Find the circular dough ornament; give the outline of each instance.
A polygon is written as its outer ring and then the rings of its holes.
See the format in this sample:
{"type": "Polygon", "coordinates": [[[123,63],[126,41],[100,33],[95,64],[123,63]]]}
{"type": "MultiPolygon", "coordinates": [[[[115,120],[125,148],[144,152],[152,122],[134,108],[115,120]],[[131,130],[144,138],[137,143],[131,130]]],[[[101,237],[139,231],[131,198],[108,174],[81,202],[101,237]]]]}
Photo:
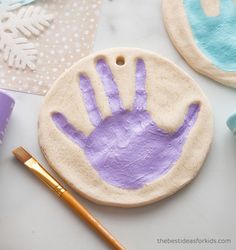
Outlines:
{"type": "Polygon", "coordinates": [[[163,11],[164,21],[171,40],[179,52],[190,65],[197,71],[219,82],[232,87],[236,87],[236,0],[180,0],[176,1],[170,0],[163,0],[163,11]]]}
{"type": "Polygon", "coordinates": [[[153,53],[139,49],[118,48],[102,51],[84,58],[63,74],[55,83],[45,98],[39,117],[39,143],[46,158],[55,171],[72,187],[82,195],[95,202],[107,205],[126,207],[141,206],[164,198],[174,193],[192,180],[197,174],[203,163],[212,140],[213,126],[212,114],[207,99],[194,81],[175,65],[167,60],[153,53]]]}

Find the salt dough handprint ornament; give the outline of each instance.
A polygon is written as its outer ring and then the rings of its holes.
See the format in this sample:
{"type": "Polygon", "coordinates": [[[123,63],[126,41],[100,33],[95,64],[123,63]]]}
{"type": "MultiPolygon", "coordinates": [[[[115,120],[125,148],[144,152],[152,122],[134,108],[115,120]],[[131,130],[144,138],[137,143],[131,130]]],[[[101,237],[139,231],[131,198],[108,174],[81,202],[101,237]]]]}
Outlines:
{"type": "Polygon", "coordinates": [[[82,60],[56,82],[53,88],[46,97],[39,119],[39,139],[42,150],[53,168],[77,190],[89,198],[97,202],[113,205],[124,206],[138,206],[158,200],[175,192],[190,181],[195,175],[201,166],[210,144],[212,133],[212,122],[211,113],[205,98],[196,85],[184,74],[172,64],[154,54],[136,49],[112,49],[88,57],[82,60]],[[120,65],[115,62],[121,55],[124,60],[124,65],[120,65]]]}
{"type": "Polygon", "coordinates": [[[216,66],[221,69],[225,71],[229,71],[236,72],[236,5],[234,0],[221,0],[220,9],[219,15],[215,16],[207,16],[201,4],[200,0],[184,0],[184,4],[189,21],[191,25],[192,31],[196,40],[198,46],[203,52],[212,62],[216,66]]]}
{"type": "Polygon", "coordinates": [[[198,71],[218,81],[236,88],[236,6],[236,2],[233,0],[185,0],[177,1],[163,0],[163,7],[165,23],[168,31],[173,42],[179,51],[191,66],[198,71]]]}
{"type": "Polygon", "coordinates": [[[96,128],[87,138],[83,133],[70,124],[62,113],[53,113],[52,118],[58,128],[71,140],[83,149],[91,164],[105,181],[117,187],[128,189],[135,189],[140,188],[166,173],[180,157],[186,138],[197,119],[197,115],[200,108],[198,104],[191,104],[182,125],[174,132],[169,133],[158,127],[146,110],[146,99],[147,97],[145,89],[146,73],[145,64],[142,59],[137,59],[136,66],[136,94],[134,104],[132,110],[125,110],[119,97],[117,86],[113,79],[112,73],[109,67],[104,60],[97,60],[96,67],[104,86],[105,91],[108,97],[112,112],[112,115],[102,120],[100,113],[96,105],[94,94],[88,77],[80,75],[80,87],[83,94],[86,107],[91,121],[96,128]]]}

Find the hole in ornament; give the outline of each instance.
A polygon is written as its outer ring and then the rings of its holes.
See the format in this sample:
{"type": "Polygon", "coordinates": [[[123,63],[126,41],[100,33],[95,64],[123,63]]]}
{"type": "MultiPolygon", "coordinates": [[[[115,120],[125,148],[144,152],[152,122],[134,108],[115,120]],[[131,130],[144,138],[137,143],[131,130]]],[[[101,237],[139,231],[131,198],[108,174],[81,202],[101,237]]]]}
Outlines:
{"type": "Polygon", "coordinates": [[[124,65],[125,63],[125,58],[122,56],[118,56],[116,59],[116,64],[120,66],[124,65]]]}

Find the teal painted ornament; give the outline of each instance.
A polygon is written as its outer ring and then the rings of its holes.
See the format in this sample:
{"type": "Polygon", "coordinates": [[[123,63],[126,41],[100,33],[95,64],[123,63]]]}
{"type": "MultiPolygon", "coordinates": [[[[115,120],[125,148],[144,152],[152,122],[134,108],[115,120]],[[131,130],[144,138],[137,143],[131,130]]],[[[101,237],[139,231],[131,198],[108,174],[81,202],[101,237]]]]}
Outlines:
{"type": "Polygon", "coordinates": [[[221,0],[220,5],[220,14],[217,16],[207,16],[201,4],[201,0],[184,0],[184,5],[186,12],[196,43],[198,47],[211,61],[215,66],[224,71],[232,72],[236,72],[236,5],[234,0],[221,0]]]}

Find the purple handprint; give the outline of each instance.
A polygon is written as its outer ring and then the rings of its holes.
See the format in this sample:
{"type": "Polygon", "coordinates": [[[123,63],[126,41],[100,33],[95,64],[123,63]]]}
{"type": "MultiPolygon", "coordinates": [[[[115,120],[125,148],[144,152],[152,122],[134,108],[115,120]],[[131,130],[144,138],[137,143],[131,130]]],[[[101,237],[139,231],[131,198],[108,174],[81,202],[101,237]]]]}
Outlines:
{"type": "Polygon", "coordinates": [[[182,125],[174,133],[169,133],[158,127],[146,109],[147,94],[145,89],[146,73],[145,62],[141,59],[137,59],[136,64],[136,93],[134,103],[132,110],[125,110],[119,97],[119,92],[111,71],[104,59],[99,59],[96,64],[96,69],[104,86],[105,91],[113,114],[103,120],[97,106],[93,89],[88,77],[82,74],[79,79],[84,101],[90,120],[95,127],[89,136],[85,136],[82,131],[78,131],[66,118],[62,113],[56,112],[52,114],[52,118],[57,128],[61,131],[72,141],[83,149],[89,161],[99,174],[103,180],[115,186],[126,189],[137,189],[156,179],[170,170],[174,163],[178,160],[180,156],[187,137],[197,118],[200,107],[197,103],[190,105],[182,125]]]}

